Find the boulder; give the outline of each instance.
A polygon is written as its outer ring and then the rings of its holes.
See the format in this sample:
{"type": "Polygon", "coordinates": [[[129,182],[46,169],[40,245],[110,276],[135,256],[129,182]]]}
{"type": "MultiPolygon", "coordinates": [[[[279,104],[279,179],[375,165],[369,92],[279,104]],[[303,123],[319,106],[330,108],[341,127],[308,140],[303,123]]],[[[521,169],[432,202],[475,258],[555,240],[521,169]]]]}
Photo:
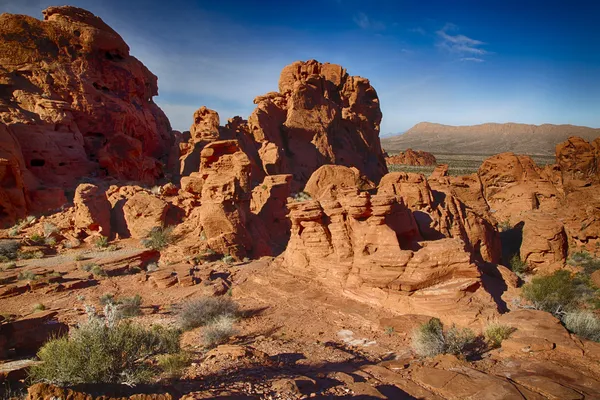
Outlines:
{"type": "Polygon", "coordinates": [[[164,226],[168,209],[169,207],[168,203],[156,196],[147,192],[138,192],[131,197],[124,203],[123,208],[124,218],[131,237],[139,239],[147,237],[151,230],[156,227],[160,227],[164,226]]]}
{"type": "Polygon", "coordinates": [[[600,138],[596,139],[591,143],[579,137],[570,137],[567,141],[560,143],[556,146],[556,162],[560,169],[564,184],[571,190],[581,187],[588,186],[593,183],[598,183],[600,175],[600,138]]]}
{"type": "Polygon", "coordinates": [[[339,192],[349,189],[356,189],[365,190],[374,188],[376,186],[360,175],[360,171],[354,167],[348,167],[341,165],[323,165],[312,174],[303,191],[307,193],[314,199],[329,198],[335,198],[339,192]]]}
{"type": "Polygon", "coordinates": [[[524,222],[522,239],[522,243],[520,249],[520,258],[536,272],[542,271],[547,272],[563,267],[567,258],[568,247],[567,236],[563,224],[553,216],[544,213],[530,212],[524,218],[524,222]]]}
{"type": "Polygon", "coordinates": [[[76,188],[74,199],[75,214],[74,221],[74,225],[76,229],[81,229],[89,233],[96,232],[103,236],[110,237],[111,233],[111,217],[110,212],[111,206],[107,198],[106,193],[97,186],[90,184],[81,184],[76,188]]]}
{"type": "Polygon", "coordinates": [[[398,153],[399,154],[390,157],[386,157],[385,161],[389,165],[401,165],[424,166],[429,166],[436,165],[437,161],[434,155],[428,152],[422,151],[415,151],[409,148],[406,151],[398,153]]]}

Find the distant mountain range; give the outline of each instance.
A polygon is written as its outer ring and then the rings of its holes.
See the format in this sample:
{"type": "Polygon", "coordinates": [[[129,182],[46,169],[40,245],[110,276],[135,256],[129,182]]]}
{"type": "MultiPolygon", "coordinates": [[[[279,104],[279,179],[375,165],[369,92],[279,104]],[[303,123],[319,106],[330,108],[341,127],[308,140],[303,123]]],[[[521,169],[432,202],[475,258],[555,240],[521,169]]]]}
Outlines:
{"type": "Polygon", "coordinates": [[[511,123],[491,123],[469,126],[452,126],[426,122],[420,122],[403,134],[399,134],[381,139],[382,147],[387,151],[403,151],[409,148],[441,154],[478,154],[487,155],[510,151],[515,153],[547,156],[554,155],[555,145],[566,140],[569,136],[579,136],[589,141],[600,136],[600,129],[570,125],[554,125],[550,124],[534,125],[511,123]]]}

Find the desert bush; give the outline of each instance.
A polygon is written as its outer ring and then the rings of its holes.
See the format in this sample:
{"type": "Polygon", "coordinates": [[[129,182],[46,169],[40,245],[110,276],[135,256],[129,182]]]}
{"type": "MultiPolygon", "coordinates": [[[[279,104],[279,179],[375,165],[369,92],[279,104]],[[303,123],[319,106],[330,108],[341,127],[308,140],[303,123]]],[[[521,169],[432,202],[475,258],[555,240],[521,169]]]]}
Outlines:
{"type": "Polygon", "coordinates": [[[529,267],[526,263],[522,261],[519,255],[515,254],[510,260],[509,265],[510,265],[510,269],[517,274],[523,274],[527,272],[529,268],[529,267]]]}
{"type": "Polygon", "coordinates": [[[118,312],[121,318],[130,318],[138,316],[142,314],[141,307],[142,301],[143,303],[142,297],[138,294],[134,295],[136,296],[125,298],[119,299],[117,302],[117,306],[118,312]]]}
{"type": "Polygon", "coordinates": [[[56,239],[53,237],[48,237],[44,239],[44,244],[48,246],[55,246],[57,243],[56,239]]]}
{"type": "Polygon", "coordinates": [[[40,250],[35,250],[37,251],[29,251],[19,252],[18,254],[18,258],[23,260],[32,259],[37,259],[42,258],[44,257],[44,253],[40,250]]]}
{"type": "Polygon", "coordinates": [[[150,232],[147,238],[142,241],[143,245],[148,248],[156,250],[161,250],[169,245],[173,241],[172,232],[172,227],[154,227],[150,232]]]}
{"type": "Polygon", "coordinates": [[[86,263],[88,264],[84,264],[81,268],[86,272],[91,272],[94,276],[105,277],[109,275],[106,272],[102,267],[97,264],[93,263],[86,263]]]}
{"type": "Polygon", "coordinates": [[[8,236],[11,237],[16,237],[19,233],[19,229],[15,227],[12,227],[8,232],[8,236]]]}
{"type": "Polygon", "coordinates": [[[433,318],[427,322],[423,324],[413,332],[412,343],[413,350],[420,356],[425,357],[432,357],[439,354],[452,354],[457,355],[462,354],[467,355],[477,336],[468,328],[459,329],[454,325],[444,332],[443,325],[438,318],[433,318]]]}
{"type": "Polygon", "coordinates": [[[234,257],[228,254],[225,254],[221,259],[222,262],[226,264],[231,264],[235,261],[234,257]]]}
{"type": "Polygon", "coordinates": [[[28,271],[23,271],[19,273],[17,279],[20,280],[35,280],[37,279],[37,275],[32,271],[28,271]]]}
{"type": "Polygon", "coordinates": [[[533,277],[532,281],[524,285],[522,289],[522,294],[524,298],[532,303],[535,309],[546,311],[560,317],[562,313],[576,306],[578,294],[578,287],[580,283],[568,270],[559,270],[550,275],[533,277]]]}
{"type": "Polygon", "coordinates": [[[594,257],[588,252],[583,251],[581,252],[576,252],[572,254],[567,261],[568,264],[574,266],[582,266],[584,274],[589,275],[600,269],[600,259],[594,257]]]}
{"type": "Polygon", "coordinates": [[[43,311],[46,309],[45,305],[41,303],[36,303],[38,304],[34,304],[32,308],[32,312],[36,312],[43,311]]]}
{"type": "Polygon", "coordinates": [[[388,335],[392,335],[395,331],[394,327],[390,326],[386,326],[384,330],[385,334],[388,335]]]}
{"type": "Polygon", "coordinates": [[[567,312],[563,317],[563,323],[568,330],[582,337],[596,342],[600,342],[600,319],[592,312],[585,310],[567,312]]]}
{"type": "Polygon", "coordinates": [[[222,316],[227,316],[235,318],[239,315],[239,308],[237,304],[228,297],[202,297],[190,301],[184,304],[179,314],[180,324],[183,329],[187,330],[206,325],[212,322],[222,316]]]}
{"type": "Polygon", "coordinates": [[[17,268],[17,264],[14,262],[10,262],[6,264],[5,264],[3,268],[6,270],[11,270],[17,268]]]}
{"type": "Polygon", "coordinates": [[[46,221],[43,225],[43,228],[44,236],[47,238],[56,233],[58,233],[59,230],[57,226],[51,223],[47,222],[46,221]]]}
{"type": "Polygon", "coordinates": [[[484,334],[486,338],[493,347],[499,347],[503,340],[507,339],[514,330],[512,327],[495,322],[489,324],[486,328],[484,334]]]}
{"type": "Polygon", "coordinates": [[[511,222],[510,219],[508,219],[498,222],[498,226],[497,224],[498,231],[503,232],[510,230],[513,227],[511,222]]]}
{"type": "Polygon", "coordinates": [[[159,270],[159,267],[157,263],[155,262],[153,262],[148,264],[146,270],[149,272],[154,272],[159,270]]]}
{"type": "Polygon", "coordinates": [[[232,336],[238,333],[234,326],[235,320],[234,316],[225,314],[219,316],[210,322],[204,329],[202,333],[202,337],[203,345],[208,348],[211,348],[227,342],[231,336],[232,336]]]}
{"type": "Polygon", "coordinates": [[[95,245],[96,247],[100,249],[103,249],[108,247],[109,245],[109,241],[108,237],[104,236],[99,236],[97,240],[96,238],[95,245]]]}
{"type": "Polygon", "coordinates": [[[188,367],[190,363],[190,355],[184,352],[180,352],[173,354],[165,354],[157,356],[157,364],[163,371],[167,377],[174,378],[181,376],[186,367],[188,367]]]}
{"type": "Polygon", "coordinates": [[[107,293],[101,296],[100,295],[99,301],[102,306],[106,306],[108,304],[114,304],[116,301],[114,295],[110,293],[107,293]]]}
{"type": "Polygon", "coordinates": [[[151,193],[156,195],[160,195],[162,191],[162,187],[160,186],[153,186],[150,190],[151,193]]]}
{"type": "Polygon", "coordinates": [[[305,201],[312,200],[312,197],[307,193],[303,191],[302,191],[292,195],[293,201],[296,202],[301,202],[305,201]]]}
{"type": "Polygon", "coordinates": [[[35,233],[30,236],[30,241],[36,244],[41,244],[44,242],[45,238],[41,235],[37,233],[35,233]]]}
{"type": "Polygon", "coordinates": [[[111,322],[107,319],[101,319],[92,315],[87,322],[72,330],[70,335],[50,340],[38,351],[38,357],[43,362],[31,368],[30,375],[34,382],[38,381],[61,385],[71,385],[91,383],[111,384],[118,383],[131,385],[151,381],[157,372],[148,360],[153,357],[163,354],[177,353],[180,351],[179,342],[180,332],[162,327],[149,329],[127,322],[111,322]]]}
{"type": "Polygon", "coordinates": [[[7,261],[16,259],[18,256],[18,251],[20,247],[20,243],[16,240],[0,240],[0,256],[2,259],[7,261]]]}
{"type": "Polygon", "coordinates": [[[77,254],[74,258],[75,261],[81,261],[85,259],[85,256],[84,255],[80,253],[81,254],[77,254]]]}

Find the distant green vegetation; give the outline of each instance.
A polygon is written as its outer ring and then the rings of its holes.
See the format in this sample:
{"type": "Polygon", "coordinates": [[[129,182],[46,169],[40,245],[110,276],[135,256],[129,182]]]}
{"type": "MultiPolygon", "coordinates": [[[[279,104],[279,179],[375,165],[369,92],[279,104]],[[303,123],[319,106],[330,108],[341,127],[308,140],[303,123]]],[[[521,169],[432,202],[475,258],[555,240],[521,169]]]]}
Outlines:
{"type": "MultiPolygon", "coordinates": [[[[448,173],[452,176],[469,175],[477,172],[483,161],[492,156],[492,155],[451,154],[434,154],[438,165],[443,164],[448,164],[449,168],[448,173]]],[[[388,165],[389,172],[408,172],[419,173],[429,176],[436,166],[421,166],[399,165],[388,165]]],[[[556,159],[552,156],[530,156],[540,168],[545,165],[554,163],[556,159]]],[[[389,155],[399,154],[397,152],[390,152],[389,155]]]]}

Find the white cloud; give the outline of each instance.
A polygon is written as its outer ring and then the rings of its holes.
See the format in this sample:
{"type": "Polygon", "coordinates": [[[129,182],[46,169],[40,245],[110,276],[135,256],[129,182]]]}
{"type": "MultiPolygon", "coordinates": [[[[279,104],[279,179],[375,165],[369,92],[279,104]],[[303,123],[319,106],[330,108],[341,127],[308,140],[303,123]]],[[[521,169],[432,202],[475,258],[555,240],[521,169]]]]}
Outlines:
{"type": "Polygon", "coordinates": [[[465,61],[478,62],[482,62],[486,61],[480,58],[472,57],[464,57],[459,60],[461,61],[465,61]]]}
{"type": "MultiPolygon", "coordinates": [[[[442,29],[436,32],[440,40],[438,46],[452,53],[465,56],[472,55],[484,55],[489,53],[487,51],[481,47],[487,43],[466,36],[461,34],[452,34],[448,32],[459,30],[457,26],[448,22],[442,29]]],[[[471,61],[475,61],[475,57],[463,57],[471,61]]],[[[477,58],[477,60],[481,60],[481,58],[477,58]]]]}
{"type": "Polygon", "coordinates": [[[352,20],[362,29],[367,30],[373,29],[371,30],[385,30],[385,25],[383,22],[375,20],[371,18],[363,12],[358,13],[352,20]]]}

